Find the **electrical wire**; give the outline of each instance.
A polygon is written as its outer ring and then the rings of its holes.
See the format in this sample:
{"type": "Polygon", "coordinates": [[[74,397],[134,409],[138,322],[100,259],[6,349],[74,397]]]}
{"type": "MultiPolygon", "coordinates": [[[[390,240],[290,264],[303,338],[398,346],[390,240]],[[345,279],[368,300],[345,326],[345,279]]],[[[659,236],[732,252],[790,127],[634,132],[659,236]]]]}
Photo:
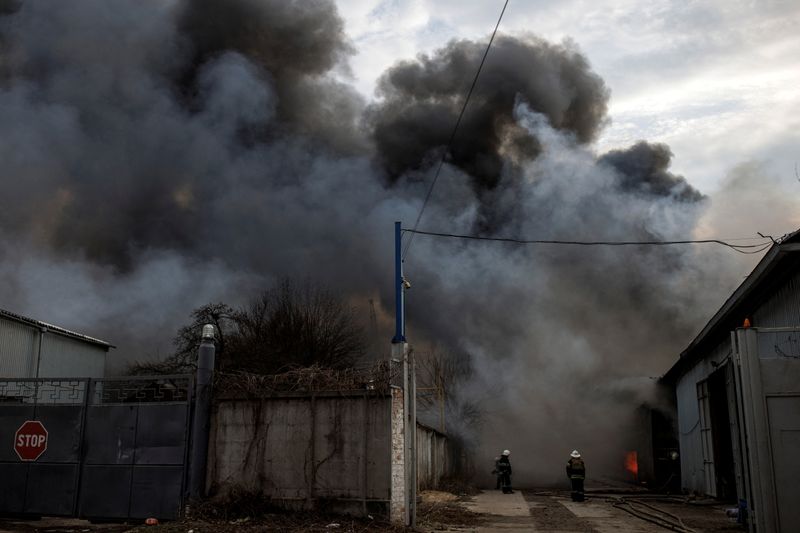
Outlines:
{"type": "MultiPolygon", "coordinates": [[[[505,0],[505,2],[495,27],[480,63],[477,71],[466,97],[453,130],[438,165],[432,181],[419,212],[413,228],[416,231],[422,218],[422,216],[429,201],[449,152],[453,144],[457,132],[466,110],[468,104],[497,32],[509,2],[509,0],[505,0]]],[[[414,233],[412,233],[401,255],[403,259],[406,257],[413,241],[414,233]]]]}
{"type": "Polygon", "coordinates": [[[540,244],[551,245],[596,246],[665,246],[699,244],[712,244],[721,245],[743,254],[755,254],[763,252],[772,246],[772,242],[768,241],[755,244],[734,244],[727,241],[716,239],[684,240],[659,241],[655,240],[649,241],[583,241],[536,239],[522,239],[503,237],[491,237],[475,235],[426,231],[414,229],[405,229],[401,231],[414,235],[417,234],[436,237],[469,240],[500,242],[524,245],[540,244]]]}

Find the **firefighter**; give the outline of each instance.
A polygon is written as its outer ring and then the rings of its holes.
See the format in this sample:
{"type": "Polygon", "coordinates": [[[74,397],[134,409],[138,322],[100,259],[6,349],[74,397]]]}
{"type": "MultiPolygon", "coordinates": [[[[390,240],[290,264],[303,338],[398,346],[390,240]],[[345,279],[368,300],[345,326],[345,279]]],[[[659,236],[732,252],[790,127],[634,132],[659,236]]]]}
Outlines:
{"type": "Polygon", "coordinates": [[[512,471],[509,458],[510,454],[510,450],[504,450],[497,464],[503,493],[508,494],[513,493],[511,486],[511,477],[512,471]]]}
{"type": "Polygon", "coordinates": [[[580,502],[584,501],[584,493],[585,465],[578,450],[573,450],[570,455],[570,458],[566,467],[566,473],[571,482],[571,495],[572,501],[580,502]]]}
{"type": "Polygon", "coordinates": [[[492,474],[496,476],[496,490],[501,490],[501,484],[502,480],[501,479],[500,470],[499,466],[500,456],[496,456],[494,460],[494,470],[492,470],[492,474]]]}

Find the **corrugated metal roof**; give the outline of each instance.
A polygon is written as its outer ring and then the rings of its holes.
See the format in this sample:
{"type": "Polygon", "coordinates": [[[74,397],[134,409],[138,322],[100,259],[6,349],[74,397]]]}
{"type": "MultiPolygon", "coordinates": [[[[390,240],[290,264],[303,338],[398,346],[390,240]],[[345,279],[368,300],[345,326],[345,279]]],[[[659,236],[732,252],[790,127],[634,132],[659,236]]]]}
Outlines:
{"type": "MultiPolygon", "coordinates": [[[[775,290],[777,285],[784,282],[787,277],[796,272],[800,263],[800,238],[800,228],[773,245],[767,253],[739,287],[732,294],[696,337],[680,355],[680,359],[662,376],[662,381],[672,383],[702,357],[703,350],[722,336],[727,335],[736,328],[741,326],[745,317],[751,317],[757,308],[764,300],[767,294],[775,290]]],[[[753,324],[756,328],[759,324],[753,324]]]]}
{"type": "Polygon", "coordinates": [[[0,309],[0,316],[12,320],[39,328],[44,328],[51,332],[89,343],[102,346],[108,349],[117,347],[105,341],[75,332],[44,322],[26,317],[6,310],[0,309]]]}

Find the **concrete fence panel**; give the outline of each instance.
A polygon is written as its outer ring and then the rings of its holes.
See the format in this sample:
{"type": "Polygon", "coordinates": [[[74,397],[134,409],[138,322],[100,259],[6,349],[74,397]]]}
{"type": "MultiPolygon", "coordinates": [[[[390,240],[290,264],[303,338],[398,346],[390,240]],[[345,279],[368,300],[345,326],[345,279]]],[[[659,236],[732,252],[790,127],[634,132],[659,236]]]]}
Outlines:
{"type": "Polygon", "coordinates": [[[390,403],[388,397],[367,392],[318,394],[313,395],[285,393],[272,397],[256,399],[224,399],[216,401],[213,414],[208,473],[208,488],[210,495],[224,494],[234,488],[259,492],[277,506],[291,508],[307,508],[322,507],[335,511],[357,514],[378,513],[387,515],[390,487],[390,403]]]}
{"type": "Polygon", "coordinates": [[[453,455],[455,449],[446,435],[428,426],[418,423],[416,432],[417,444],[417,475],[419,490],[435,489],[439,487],[441,481],[445,478],[455,474],[454,469],[455,462],[453,455]]]}

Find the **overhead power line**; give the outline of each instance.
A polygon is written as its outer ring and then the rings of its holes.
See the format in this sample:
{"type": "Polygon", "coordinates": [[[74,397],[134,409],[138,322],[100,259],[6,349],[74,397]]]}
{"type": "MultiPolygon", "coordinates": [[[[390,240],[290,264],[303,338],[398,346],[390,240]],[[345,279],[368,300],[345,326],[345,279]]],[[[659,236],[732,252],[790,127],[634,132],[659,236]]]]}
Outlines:
{"type": "Polygon", "coordinates": [[[774,241],[766,240],[756,244],[734,244],[728,241],[717,239],[683,240],[677,240],[625,241],[610,241],[606,240],[588,241],[540,239],[522,239],[503,237],[491,237],[476,235],[435,232],[412,229],[406,229],[402,230],[413,235],[417,234],[443,238],[450,238],[468,240],[502,242],[523,245],[559,245],[582,246],[662,246],[708,244],[714,244],[727,247],[744,254],[757,254],[771,247],[774,241]]]}
{"type": "MultiPolygon", "coordinates": [[[[470,99],[499,27],[508,4],[509,0],[506,0],[500,14],[495,27],[480,63],[464,102],[453,130],[437,167],[434,177],[428,190],[415,222],[413,229],[416,232],[426,207],[428,203],[452,145],[470,99]]],[[[406,257],[413,241],[414,233],[412,233],[402,253],[402,259],[406,257]]]]}

